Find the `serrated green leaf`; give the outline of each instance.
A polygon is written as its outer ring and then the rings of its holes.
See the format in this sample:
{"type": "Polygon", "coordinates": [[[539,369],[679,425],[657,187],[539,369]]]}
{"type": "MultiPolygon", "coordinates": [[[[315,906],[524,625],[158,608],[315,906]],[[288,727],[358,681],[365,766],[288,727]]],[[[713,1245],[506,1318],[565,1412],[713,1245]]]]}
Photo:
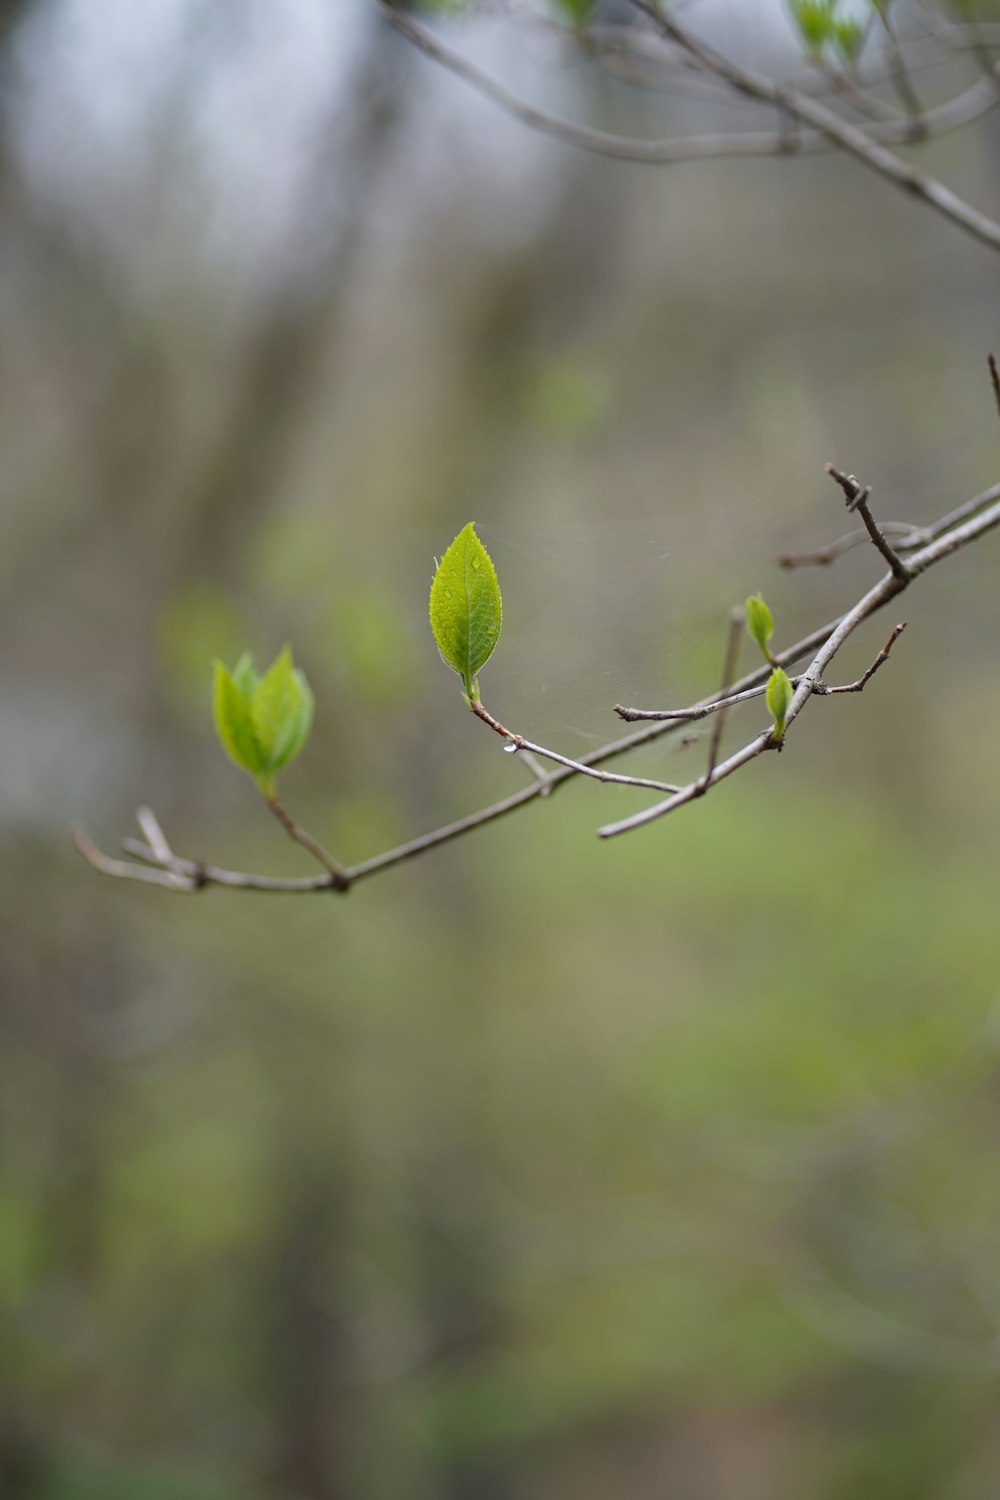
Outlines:
{"type": "Polygon", "coordinates": [[[470,522],[458,535],[443,556],[432,581],[429,609],[431,627],[442,659],[461,677],[468,698],[478,698],[477,674],[490,658],[499,638],[502,624],[502,601],[495,567],[470,522]]]}
{"type": "Polygon", "coordinates": [[[773,620],[769,609],[761,594],[748,597],[745,606],[746,622],[749,633],[769,662],[774,661],[769,644],[773,634],[773,620]]]}
{"type": "Polygon", "coordinates": [[[766,699],[767,708],[774,720],[772,735],[775,742],[780,744],[784,736],[785,724],[793,696],[793,690],[790,680],[782,668],[778,667],[771,673],[767,686],[766,699]]]}
{"type": "MultiPolygon", "coordinates": [[[[240,685],[221,662],[216,661],[214,668],[213,712],[216,729],[223,747],[234,763],[254,776],[261,774],[261,759],[253,727],[250,701],[240,685]]],[[[240,664],[241,668],[247,659],[243,658],[240,664]]]]}
{"type": "Polygon", "coordinates": [[[302,747],[311,725],[313,706],[312,695],[301,673],[294,669],[290,648],[286,647],[257,684],[251,700],[251,714],[254,733],[259,752],[261,773],[269,778],[292,760],[302,747]]]}

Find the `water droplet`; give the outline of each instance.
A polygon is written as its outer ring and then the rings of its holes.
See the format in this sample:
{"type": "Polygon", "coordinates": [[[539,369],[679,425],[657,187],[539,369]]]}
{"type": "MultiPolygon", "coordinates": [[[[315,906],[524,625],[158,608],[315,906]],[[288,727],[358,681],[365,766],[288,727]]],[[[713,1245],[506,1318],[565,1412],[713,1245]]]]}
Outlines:
{"type": "Polygon", "coordinates": [[[509,741],[502,747],[506,753],[516,753],[519,748],[518,744],[514,741],[509,741]]]}

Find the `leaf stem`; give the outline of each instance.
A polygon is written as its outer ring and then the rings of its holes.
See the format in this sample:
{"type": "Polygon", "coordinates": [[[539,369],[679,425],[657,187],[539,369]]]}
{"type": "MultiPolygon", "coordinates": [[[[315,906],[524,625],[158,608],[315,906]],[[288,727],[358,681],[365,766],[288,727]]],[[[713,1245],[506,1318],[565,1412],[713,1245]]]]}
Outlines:
{"type": "Polygon", "coordinates": [[[284,806],[272,785],[265,793],[267,805],[292,839],[306,849],[328,872],[331,877],[330,883],[333,888],[341,892],[346,892],[351,884],[351,878],[345,867],[322,845],[300,826],[284,806]]]}

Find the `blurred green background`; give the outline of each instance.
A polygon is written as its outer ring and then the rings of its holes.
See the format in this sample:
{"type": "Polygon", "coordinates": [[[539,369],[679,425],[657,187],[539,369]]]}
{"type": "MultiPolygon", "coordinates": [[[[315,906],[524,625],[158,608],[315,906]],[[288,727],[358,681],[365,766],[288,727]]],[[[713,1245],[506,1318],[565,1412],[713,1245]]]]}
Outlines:
{"type": "MultiPolygon", "coordinates": [[[[773,557],[840,534],[844,504],[821,470],[828,459],[870,481],[880,516],[926,522],[997,479],[998,428],[984,358],[999,342],[1000,260],[847,162],[830,158],[653,169],[593,159],[531,134],[408,49],[362,0],[9,0],[0,10],[0,829],[0,1494],[7,1500],[842,1500],[989,1500],[1000,1491],[1000,1031],[998,1027],[996,537],[941,565],[906,600],[910,629],[865,696],[813,704],[788,745],[677,818],[605,845],[594,828],[644,803],[644,793],[584,783],[339,898],[181,896],[100,879],[69,848],[75,818],[111,849],[149,801],[181,853],[271,873],[310,870],[215,743],[209,713],[211,659],[293,644],[319,703],[311,745],[283,782],[287,805],[348,862],[524,786],[527,773],[465,709],[425,624],[433,557],[473,518],[505,589],[505,632],[482,692],[505,723],[572,756],[617,734],[611,703],[682,704],[716,686],[729,607],[761,588],[785,644],[855,600],[882,566],[868,548],[821,572],[780,573],[773,557]]],[[[526,95],[609,128],[654,134],[770,121],[678,92],[656,99],[583,62],[547,28],[459,24],[454,40],[526,95]]],[[[781,6],[699,0],[704,24],[747,61],[795,63],[781,6]]],[[[996,213],[1000,133],[992,119],[921,154],[930,171],[996,213]]],[[[640,776],[695,775],[705,752],[660,742],[628,762],[640,776]]],[[[837,679],[862,671],[894,622],[880,617],[849,643],[837,679]]],[[[924,68],[926,98],[944,97],[960,70],[924,68]]],[[[727,740],[762,727],[752,706],[727,740]]]]}

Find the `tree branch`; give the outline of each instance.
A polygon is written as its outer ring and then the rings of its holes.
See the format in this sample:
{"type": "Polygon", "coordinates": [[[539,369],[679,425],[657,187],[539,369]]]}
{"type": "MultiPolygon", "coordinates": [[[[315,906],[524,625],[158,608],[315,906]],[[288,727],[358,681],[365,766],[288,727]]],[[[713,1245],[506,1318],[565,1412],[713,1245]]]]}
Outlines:
{"type": "Polygon", "coordinates": [[[344,892],[350,887],[350,875],[328,850],[300,826],[286,809],[276,794],[272,792],[267,798],[268,805],[291,838],[307,850],[325,869],[330,877],[330,884],[336,890],[344,892]]]}
{"type": "Polygon", "coordinates": [[[503,749],[511,753],[524,752],[550,760],[577,773],[602,782],[673,792],[679,790],[676,786],[659,781],[616,774],[597,769],[581,761],[577,761],[535,743],[516,733],[510,731],[494,718],[479,700],[471,700],[469,706],[476,716],[507,741],[503,749]]]}
{"type": "MultiPolygon", "coordinates": [[[[917,551],[909,560],[903,577],[891,570],[848,611],[820,646],[808,668],[798,679],[785,724],[785,737],[811,696],[815,694],[824,696],[833,692],[823,682],[825,671],[844,643],[861,623],[907,588],[916,577],[945,558],[1000,525],[1000,504],[995,504],[917,551]]],[[[597,830],[601,838],[609,838],[646,826],[703,794],[702,782],[697,780],[666,800],[632,816],[597,830]]],[[[768,729],[715,768],[710,785],[725,779],[774,745],[768,729]]],[[[884,659],[899,633],[897,628],[881,654],[884,659]]],[[[882,661],[876,661],[866,680],[878,669],[882,661]]],[[[851,684],[851,690],[861,691],[861,687],[851,684]]]]}
{"type": "MultiPolygon", "coordinates": [[[[710,72],[725,80],[741,94],[777,106],[795,118],[815,127],[822,135],[876,173],[918,199],[992,248],[1000,250],[1000,224],[964,201],[938,181],[924,175],[879,144],[873,126],[868,132],[846,121],[820,101],[734,62],[693,36],[669,14],[663,12],[650,0],[629,0],[633,7],[649,18],[656,28],[710,72]]],[[[991,68],[990,86],[996,94],[997,74],[991,68]]]]}
{"type": "MultiPolygon", "coordinates": [[[[463,80],[505,112],[530,127],[573,146],[607,157],[658,166],[711,158],[740,157],[766,157],[826,151],[845,144],[825,126],[812,131],[731,132],[648,141],[606,132],[573,122],[522,99],[446,44],[439,36],[389,0],[374,0],[387,21],[419,50],[463,80]]],[[[937,136],[962,127],[1000,103],[1000,88],[995,77],[982,79],[961,94],[923,115],[922,139],[937,136]]],[[[824,111],[824,116],[856,134],[863,149],[881,142],[902,144],[912,139],[912,124],[907,118],[875,122],[863,133],[840,119],[833,111],[824,111]]],[[[970,208],[968,213],[996,232],[988,242],[1000,248],[1000,227],[970,208]]],[[[785,101],[766,93],[756,95],[762,102],[777,104],[796,118],[803,118],[785,101]]],[[[905,164],[889,156],[900,170],[917,177],[905,164]]],[[[720,75],[721,81],[735,88],[732,79],[720,75]]],[[[808,98],[788,89],[789,98],[808,98]]],[[[768,85],[768,89],[785,91],[785,85],[768,85]]],[[[947,200],[962,203],[941,188],[947,200]]]]}
{"type": "MultiPolygon", "coordinates": [[[[140,809],[140,824],[148,842],[127,841],[126,847],[142,864],[106,856],[80,827],[73,829],[73,843],[83,858],[102,874],[154,884],[175,891],[193,892],[215,886],[251,891],[298,894],[339,891],[470,833],[549,794],[566,781],[677,730],[690,721],[761,696],[772,668],[766,664],[733,683],[731,692],[722,691],[689,709],[669,712],[617,709],[623,718],[649,718],[653,721],[573,762],[522,739],[519,747],[558,760],[558,769],[508,797],[435,830],[335,873],[327,867],[322,875],[295,878],[273,877],[239,872],[176,856],[149,810],[140,809]]],[[[792,679],[795,693],[786,722],[786,733],[810,696],[827,696],[846,691],[861,691],[884,661],[903,627],[899,625],[866,675],[842,688],[829,688],[823,680],[826,668],[853,631],[930,568],[1000,526],[1000,484],[949,512],[925,532],[933,538],[907,559],[905,579],[890,571],[839,620],[828,623],[774,656],[777,663],[785,668],[814,653],[806,672],[792,679]]],[[[603,838],[644,826],[698,796],[773,746],[770,728],[688,786],[669,791],[666,801],[598,831],[603,838]]],[[[644,784],[637,778],[626,778],[627,784],[644,784]]]]}

